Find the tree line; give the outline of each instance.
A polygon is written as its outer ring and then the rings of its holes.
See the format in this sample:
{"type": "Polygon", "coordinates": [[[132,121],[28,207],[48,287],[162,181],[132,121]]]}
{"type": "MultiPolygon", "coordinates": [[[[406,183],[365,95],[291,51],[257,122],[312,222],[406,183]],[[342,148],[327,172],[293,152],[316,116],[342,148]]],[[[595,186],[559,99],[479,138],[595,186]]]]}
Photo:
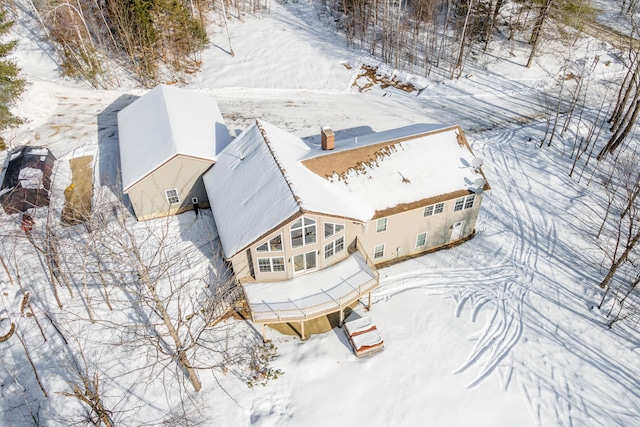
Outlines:
{"type": "Polygon", "coordinates": [[[560,24],[579,29],[583,20],[593,18],[596,11],[588,0],[364,0],[316,0],[320,17],[327,25],[344,33],[348,44],[364,50],[393,67],[428,76],[435,70],[452,78],[460,78],[472,47],[476,53],[486,53],[489,43],[499,34],[508,39],[520,38],[530,44],[530,54],[525,67],[530,67],[539,47],[548,36],[545,30],[547,26],[560,24]]]}
{"type": "Polygon", "coordinates": [[[45,2],[30,1],[33,11],[53,45],[62,67],[64,74],[88,80],[96,87],[108,88],[120,85],[119,77],[123,71],[147,87],[151,87],[162,81],[180,81],[199,70],[201,64],[200,53],[208,44],[207,26],[213,21],[220,26],[226,23],[227,15],[240,16],[244,13],[255,13],[267,7],[259,0],[82,0],[56,0],[45,2]]]}

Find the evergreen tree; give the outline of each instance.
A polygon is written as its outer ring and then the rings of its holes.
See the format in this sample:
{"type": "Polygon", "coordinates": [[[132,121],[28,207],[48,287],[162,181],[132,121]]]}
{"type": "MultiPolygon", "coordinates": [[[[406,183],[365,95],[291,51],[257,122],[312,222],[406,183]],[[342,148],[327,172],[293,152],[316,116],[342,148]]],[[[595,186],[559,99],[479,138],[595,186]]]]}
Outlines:
{"type": "MultiPolygon", "coordinates": [[[[0,131],[21,124],[22,120],[11,113],[10,108],[25,89],[25,80],[19,77],[20,70],[14,62],[7,58],[15,47],[17,41],[13,40],[5,43],[0,42],[0,131]]],[[[0,37],[6,35],[14,22],[7,20],[7,14],[6,10],[0,8],[0,37]]],[[[0,149],[4,150],[6,147],[4,141],[0,135],[0,149]]]]}

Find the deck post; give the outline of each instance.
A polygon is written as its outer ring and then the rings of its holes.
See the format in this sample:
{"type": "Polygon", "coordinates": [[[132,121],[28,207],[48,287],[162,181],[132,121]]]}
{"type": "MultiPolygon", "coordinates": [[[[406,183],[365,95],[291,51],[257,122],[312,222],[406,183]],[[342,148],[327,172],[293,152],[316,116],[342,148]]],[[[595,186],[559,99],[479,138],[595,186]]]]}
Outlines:
{"type": "Polygon", "coordinates": [[[300,321],[301,333],[301,339],[302,341],[306,340],[305,337],[304,324],[304,320],[302,320],[300,321]]]}
{"type": "Polygon", "coordinates": [[[367,311],[370,311],[371,307],[371,292],[369,292],[368,295],[368,300],[367,311]]]}
{"type": "Polygon", "coordinates": [[[267,343],[266,334],[266,324],[263,323],[262,326],[262,335],[263,343],[267,343]]]}
{"type": "Polygon", "coordinates": [[[344,323],[344,309],[341,308],[340,311],[340,316],[339,327],[342,328],[344,323]]]}

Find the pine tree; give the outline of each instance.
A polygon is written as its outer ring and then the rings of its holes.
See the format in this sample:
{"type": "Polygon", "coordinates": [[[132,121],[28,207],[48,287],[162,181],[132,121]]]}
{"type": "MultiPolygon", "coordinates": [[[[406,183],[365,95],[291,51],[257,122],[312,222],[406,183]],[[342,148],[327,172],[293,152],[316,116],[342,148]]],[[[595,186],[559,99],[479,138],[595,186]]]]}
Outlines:
{"type": "MultiPolygon", "coordinates": [[[[0,131],[9,127],[13,127],[21,124],[23,120],[11,113],[10,108],[24,90],[26,82],[19,75],[20,70],[14,62],[7,58],[16,46],[17,41],[13,40],[5,43],[0,43],[0,131]]],[[[7,20],[7,13],[5,9],[0,9],[0,38],[8,33],[14,22],[7,20]]],[[[3,139],[0,135],[0,149],[4,150],[6,147],[3,139]]]]}

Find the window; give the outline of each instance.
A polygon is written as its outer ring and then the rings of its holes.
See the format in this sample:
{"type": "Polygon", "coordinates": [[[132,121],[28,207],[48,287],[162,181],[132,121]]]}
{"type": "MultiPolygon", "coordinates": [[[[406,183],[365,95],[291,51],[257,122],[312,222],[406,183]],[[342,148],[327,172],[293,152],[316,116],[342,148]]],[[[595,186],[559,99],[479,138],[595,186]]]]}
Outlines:
{"type": "Polygon", "coordinates": [[[382,218],[377,220],[376,231],[377,232],[382,232],[387,230],[387,219],[389,218],[382,218]]]}
{"type": "Polygon", "coordinates": [[[473,207],[475,198],[475,195],[470,195],[469,197],[468,195],[465,201],[464,209],[468,209],[473,207]]]}
{"type": "Polygon", "coordinates": [[[384,250],[385,246],[386,245],[382,244],[374,247],[374,259],[380,258],[384,256],[384,250]]]}
{"type": "Polygon", "coordinates": [[[317,268],[316,250],[310,252],[302,254],[297,255],[293,257],[293,265],[294,273],[299,273],[314,270],[317,268]]]}
{"type": "Polygon", "coordinates": [[[302,217],[297,221],[290,227],[292,247],[297,248],[302,246],[311,244],[316,243],[316,221],[306,217],[302,217]]]}
{"type": "Polygon", "coordinates": [[[469,196],[461,198],[456,200],[454,208],[454,212],[456,212],[473,207],[475,196],[476,195],[469,195],[469,196]]]}
{"type": "Polygon", "coordinates": [[[285,271],[285,265],[283,257],[274,257],[270,258],[258,258],[258,264],[260,272],[272,272],[285,271]]]}
{"type": "Polygon", "coordinates": [[[425,217],[441,213],[444,211],[444,202],[433,205],[427,206],[424,208],[423,217],[425,217]]]}
{"type": "Polygon", "coordinates": [[[178,194],[177,189],[171,189],[165,191],[167,200],[169,204],[175,204],[180,203],[180,200],[178,194]]]}
{"type": "Polygon", "coordinates": [[[427,233],[425,232],[418,234],[416,240],[416,247],[420,247],[425,245],[426,243],[427,237],[427,233]]]}
{"type": "Polygon", "coordinates": [[[256,248],[256,251],[259,252],[278,251],[282,251],[282,235],[279,234],[273,238],[261,245],[256,248]]]}
{"type": "Polygon", "coordinates": [[[340,224],[329,223],[325,223],[324,226],[324,237],[326,238],[330,237],[339,232],[343,230],[345,226],[340,224]]]}
{"type": "Polygon", "coordinates": [[[328,258],[341,251],[344,249],[344,237],[341,237],[330,243],[326,245],[325,246],[325,258],[328,258]]]}

